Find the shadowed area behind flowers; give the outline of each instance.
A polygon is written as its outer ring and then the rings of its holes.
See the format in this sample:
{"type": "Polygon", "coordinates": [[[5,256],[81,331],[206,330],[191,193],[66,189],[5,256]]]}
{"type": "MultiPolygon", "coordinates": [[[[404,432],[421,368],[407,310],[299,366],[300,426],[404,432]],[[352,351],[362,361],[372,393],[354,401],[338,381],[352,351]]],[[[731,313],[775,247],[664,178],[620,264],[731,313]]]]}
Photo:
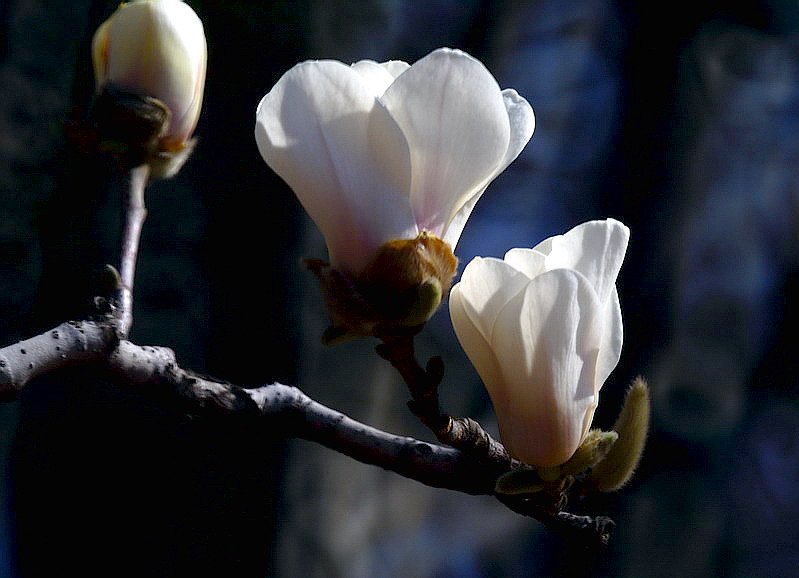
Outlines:
{"type": "MultiPolygon", "coordinates": [[[[630,249],[619,280],[626,339],[620,364],[604,388],[596,424],[612,425],[626,384],[640,372],[649,378],[654,397],[654,428],[641,470],[628,488],[575,507],[614,516],[620,530],[608,553],[578,556],[556,536],[491,500],[426,487],[302,441],[275,442],[267,429],[191,418],[168,400],[143,399],[96,378],[64,376],[30,387],[18,402],[0,406],[0,447],[4,488],[0,526],[0,575],[36,575],[58,565],[100,569],[108,560],[145,575],[218,570],[230,575],[322,576],[649,575],[790,575],[798,558],[792,523],[799,511],[790,489],[796,486],[797,364],[788,342],[795,311],[797,226],[796,125],[799,113],[795,7],[775,0],[743,12],[720,2],[644,13],[637,3],[601,0],[401,3],[388,1],[310,2],[190,2],[205,23],[209,47],[208,82],[197,152],[177,179],[151,186],[138,272],[133,340],[174,347],[183,365],[239,383],[294,382],[317,400],[387,431],[430,438],[404,406],[407,396],[399,379],[366,339],[326,350],[318,343],[327,319],[315,278],[298,266],[300,257],[325,257],[324,243],[286,186],[263,165],[252,138],[255,105],[285,69],[305,58],[416,60],[437,46],[460,47],[484,61],[503,87],[514,87],[534,106],[538,128],[528,147],[480,200],[456,250],[463,266],[475,255],[502,256],[511,246],[529,246],[591,218],[616,217],[632,228],[630,249]]],[[[115,258],[118,184],[107,197],[103,192],[110,175],[65,152],[59,124],[74,106],[85,106],[93,89],[88,44],[92,29],[117,6],[111,2],[72,2],[69,9],[28,0],[7,2],[0,11],[0,30],[9,31],[0,54],[0,148],[0,296],[3,345],[84,311],[92,268],[115,258]]],[[[421,335],[419,356],[444,356],[443,404],[452,414],[473,416],[495,433],[488,397],[455,340],[446,311],[439,312],[421,335]]]]}

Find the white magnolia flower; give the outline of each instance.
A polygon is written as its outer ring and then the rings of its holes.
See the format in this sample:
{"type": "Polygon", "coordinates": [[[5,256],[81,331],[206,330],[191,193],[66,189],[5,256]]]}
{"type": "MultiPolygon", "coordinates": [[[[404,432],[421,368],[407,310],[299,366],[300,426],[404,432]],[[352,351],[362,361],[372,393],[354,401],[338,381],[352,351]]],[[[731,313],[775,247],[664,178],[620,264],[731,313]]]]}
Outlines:
{"type": "Polygon", "coordinates": [[[203,25],[193,10],[181,0],[138,0],[123,4],[97,29],[93,39],[93,60],[98,91],[109,84],[124,91],[160,99],[171,111],[170,124],[162,141],[162,148],[171,151],[180,150],[192,134],[200,113],[204,87],[207,52],[203,25]]]}
{"type": "Polygon", "coordinates": [[[494,78],[479,61],[458,50],[438,49],[412,65],[397,60],[381,63],[365,60],[348,66],[336,61],[311,61],[300,63],[285,73],[257,107],[255,134],[258,148],[269,166],[288,183],[324,235],[333,267],[357,276],[383,244],[393,239],[412,239],[424,231],[444,240],[454,248],[472,208],[489,183],[517,157],[533,133],[534,117],[530,105],[512,89],[501,91],[494,78]]]}
{"type": "Polygon", "coordinates": [[[464,269],[461,281],[450,292],[451,317],[459,340],[486,385],[495,407],[503,442],[512,454],[527,463],[538,466],[553,466],[566,462],[578,447],[589,429],[598,400],[599,390],[619,360],[623,337],[621,312],[615,282],[625,254],[629,236],[629,229],[616,220],[586,222],[563,235],[549,238],[532,249],[511,249],[503,260],[477,257],[464,269]]]}

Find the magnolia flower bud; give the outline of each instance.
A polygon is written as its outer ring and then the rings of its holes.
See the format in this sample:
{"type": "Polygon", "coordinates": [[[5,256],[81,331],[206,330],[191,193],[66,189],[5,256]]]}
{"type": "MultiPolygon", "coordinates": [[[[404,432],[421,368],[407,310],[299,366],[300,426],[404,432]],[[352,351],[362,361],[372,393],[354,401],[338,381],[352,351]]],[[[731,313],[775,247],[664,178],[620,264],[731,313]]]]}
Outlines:
{"type": "Polygon", "coordinates": [[[496,411],[503,443],[512,454],[528,464],[543,467],[557,466],[569,460],[583,441],[589,430],[602,385],[618,362],[622,344],[622,319],[615,282],[623,260],[630,232],[621,222],[610,219],[585,223],[560,236],[549,238],[532,249],[512,249],[503,260],[477,257],[464,269],[461,281],[450,292],[450,311],[455,331],[464,349],[486,385],[496,411]]]}
{"type": "Polygon", "coordinates": [[[166,106],[170,113],[168,124],[160,138],[159,149],[169,152],[177,152],[185,148],[198,120],[202,101],[206,67],[206,43],[202,23],[193,10],[181,0],[138,0],[123,4],[96,31],[93,41],[93,59],[98,93],[107,87],[146,97],[156,98],[166,106]]]}
{"type": "MultiPolygon", "coordinates": [[[[334,61],[307,61],[288,70],[259,104],[256,114],[255,136],[259,150],[269,166],[289,184],[325,237],[332,267],[357,281],[370,268],[367,285],[385,290],[393,277],[421,280],[429,290],[425,294],[435,294],[437,282],[445,295],[455,271],[453,256],[442,260],[453,267],[435,281],[415,268],[443,270],[438,264],[426,263],[430,239],[439,239],[451,254],[474,205],[489,184],[521,152],[533,133],[534,117],[530,105],[512,89],[502,91],[483,64],[459,50],[438,49],[415,63],[361,61],[350,66],[334,61]],[[402,252],[385,244],[413,240],[402,252]],[[400,275],[390,272],[390,262],[405,269],[400,275]]],[[[419,312],[407,314],[411,319],[426,317],[419,312]]]]}
{"type": "Polygon", "coordinates": [[[632,476],[641,458],[643,451],[649,427],[650,411],[649,391],[644,378],[638,377],[633,382],[626,395],[622,410],[613,427],[618,433],[618,443],[614,444],[606,458],[595,466],[590,476],[599,490],[606,492],[614,491],[625,485],[632,476]]]}

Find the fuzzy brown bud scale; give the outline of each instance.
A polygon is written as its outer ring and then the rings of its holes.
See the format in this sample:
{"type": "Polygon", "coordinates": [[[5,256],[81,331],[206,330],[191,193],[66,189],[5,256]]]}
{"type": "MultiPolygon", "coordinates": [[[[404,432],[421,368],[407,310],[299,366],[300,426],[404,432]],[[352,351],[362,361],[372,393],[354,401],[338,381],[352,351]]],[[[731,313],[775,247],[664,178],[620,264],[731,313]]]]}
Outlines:
{"type": "Polygon", "coordinates": [[[448,293],[457,267],[457,259],[448,243],[424,231],[414,239],[398,239],[390,241],[380,247],[367,267],[356,277],[345,274],[318,260],[306,261],[307,266],[319,277],[327,301],[332,323],[322,340],[329,344],[334,344],[354,337],[383,334],[419,327],[431,317],[448,293]]]}
{"type": "Polygon", "coordinates": [[[174,176],[181,168],[193,151],[197,139],[179,142],[165,134],[173,115],[168,107],[157,98],[135,94],[108,85],[94,97],[87,119],[72,121],[68,126],[68,134],[76,146],[85,153],[111,157],[122,170],[130,170],[143,164],[149,165],[151,178],[168,178],[174,176]]]}
{"type": "Polygon", "coordinates": [[[448,294],[457,266],[457,260],[448,244],[439,238],[424,232],[414,239],[398,239],[387,242],[378,251],[373,259],[358,278],[356,284],[367,299],[388,319],[395,319],[401,324],[407,324],[421,317],[421,322],[426,321],[434,312],[440,303],[443,295],[448,294]],[[435,286],[439,295],[438,302],[418,303],[420,288],[427,284],[435,286]],[[420,305],[430,305],[428,309],[412,311],[420,305]]]}

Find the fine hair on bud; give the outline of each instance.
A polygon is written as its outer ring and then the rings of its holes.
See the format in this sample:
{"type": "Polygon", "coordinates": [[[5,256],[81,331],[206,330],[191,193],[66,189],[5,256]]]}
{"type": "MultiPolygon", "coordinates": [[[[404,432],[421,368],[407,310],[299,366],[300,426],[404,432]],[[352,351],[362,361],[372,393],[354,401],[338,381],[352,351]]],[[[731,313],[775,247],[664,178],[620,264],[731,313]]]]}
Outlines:
{"type": "Polygon", "coordinates": [[[496,482],[494,491],[498,494],[512,496],[529,494],[539,492],[547,488],[548,484],[541,478],[535,468],[527,467],[523,467],[508,472],[499,477],[496,482]]]}
{"type": "Polygon", "coordinates": [[[645,379],[636,377],[627,392],[621,412],[613,427],[618,434],[618,438],[604,460],[597,464],[592,471],[591,477],[600,491],[607,492],[618,490],[628,482],[634,473],[642,455],[649,427],[650,417],[650,395],[645,379]]]}
{"type": "Polygon", "coordinates": [[[449,244],[430,234],[424,232],[412,239],[399,239],[390,241],[382,245],[366,268],[359,276],[356,283],[359,290],[384,317],[400,325],[411,326],[426,322],[441,303],[443,296],[448,293],[457,267],[457,260],[449,244]]]}
{"type": "Polygon", "coordinates": [[[605,459],[618,439],[618,433],[614,431],[606,432],[599,429],[592,429],[588,433],[578,449],[575,453],[567,462],[560,466],[561,475],[574,475],[579,474],[595,466],[605,459]]]}

